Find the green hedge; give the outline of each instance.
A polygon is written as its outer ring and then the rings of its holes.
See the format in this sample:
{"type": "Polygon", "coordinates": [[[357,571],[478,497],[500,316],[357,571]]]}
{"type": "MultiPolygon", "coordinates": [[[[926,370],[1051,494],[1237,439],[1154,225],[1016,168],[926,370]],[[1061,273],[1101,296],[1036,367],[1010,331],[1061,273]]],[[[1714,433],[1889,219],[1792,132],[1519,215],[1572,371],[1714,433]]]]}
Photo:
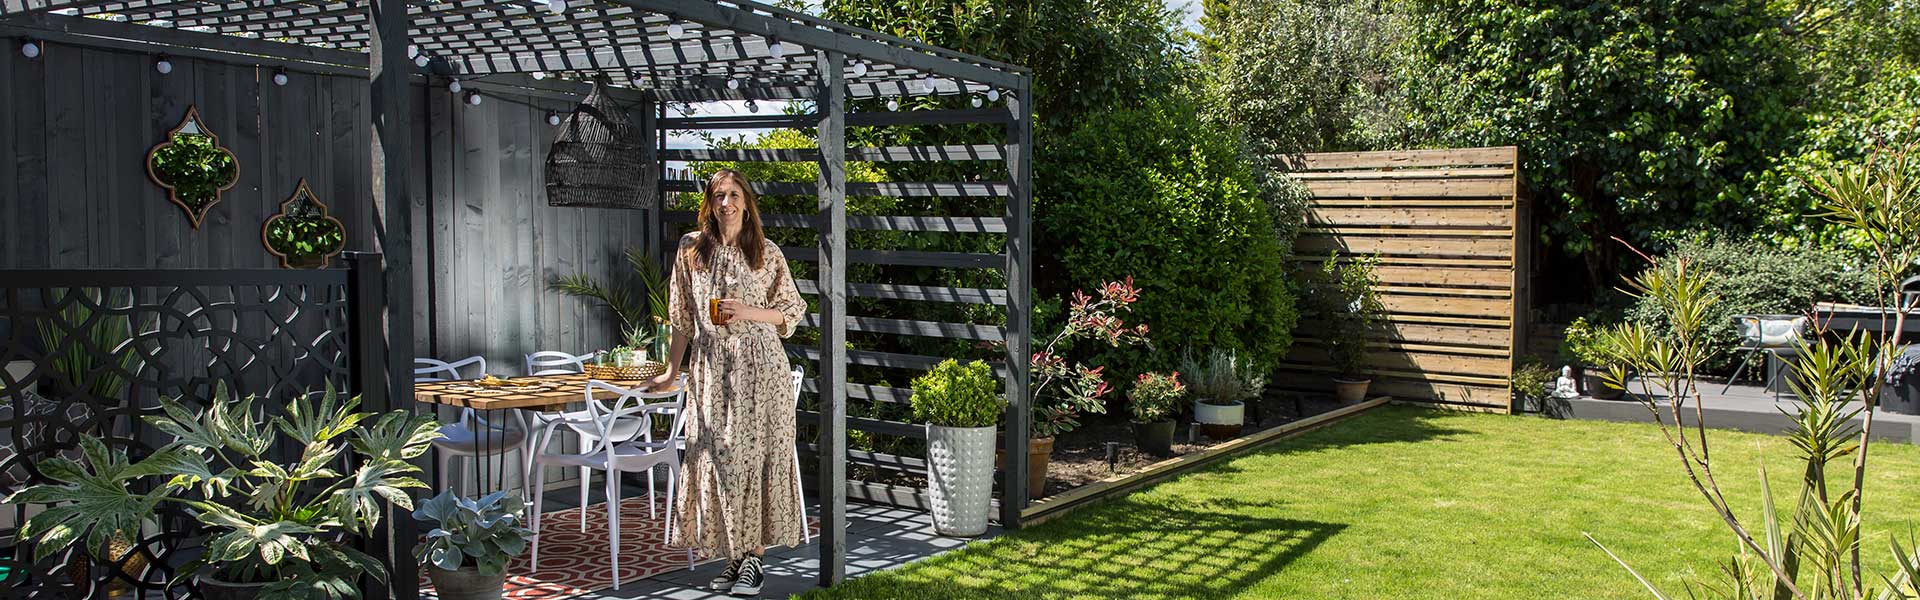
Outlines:
{"type": "MultiPolygon", "coordinates": [[[[1862,270],[1863,262],[1843,252],[1814,248],[1780,249],[1761,242],[1696,239],[1680,242],[1672,251],[1655,259],[1663,265],[1675,260],[1690,260],[1696,268],[1715,274],[1708,281],[1706,291],[1720,296],[1721,301],[1712,308],[1707,335],[1716,358],[1708,367],[1729,374],[1740,357],[1731,352],[1741,341],[1732,314],[1807,314],[1816,302],[1827,301],[1874,304],[1875,291],[1870,277],[1862,270]]],[[[1669,326],[1660,309],[1644,298],[1639,300],[1628,310],[1628,318],[1663,332],[1669,326]]]]}
{"type": "Polygon", "coordinates": [[[1042,289],[1057,297],[1076,289],[1092,289],[1102,281],[1132,277],[1143,293],[1126,322],[1149,324],[1151,346],[1101,350],[1089,359],[1121,376],[1170,369],[1182,349],[1232,348],[1264,370],[1276,364],[1291,344],[1297,309],[1282,273],[1288,242],[1283,242],[1267,197],[1273,188],[1249,158],[1240,137],[1206,126],[1189,100],[1169,99],[1095,115],[1049,148],[1056,169],[1036,175],[1036,224],[1041,273],[1052,272],[1065,289],[1042,289]]]}

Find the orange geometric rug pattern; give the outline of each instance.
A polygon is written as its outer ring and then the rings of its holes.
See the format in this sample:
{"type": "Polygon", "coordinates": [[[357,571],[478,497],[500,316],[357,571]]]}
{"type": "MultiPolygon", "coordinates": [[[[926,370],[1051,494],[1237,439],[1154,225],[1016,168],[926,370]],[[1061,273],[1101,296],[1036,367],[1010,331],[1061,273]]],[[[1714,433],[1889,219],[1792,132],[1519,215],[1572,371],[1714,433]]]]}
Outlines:
{"type": "MultiPolygon", "coordinates": [[[[603,502],[588,505],[584,532],[580,523],[580,507],[544,513],[541,517],[539,570],[533,568],[531,550],[510,561],[503,599],[511,600],[564,600],[611,588],[612,572],[607,540],[607,511],[603,502]]],[[[647,495],[622,499],[620,515],[620,580],[623,585],[637,582],[674,569],[687,569],[686,549],[665,545],[663,536],[665,511],[664,502],[656,505],[661,520],[648,517],[647,495]]],[[[423,568],[420,575],[422,597],[437,598],[423,568]]],[[[810,535],[817,535],[817,521],[809,518],[810,535]]],[[[706,562],[708,558],[695,554],[695,564],[706,562]]]]}

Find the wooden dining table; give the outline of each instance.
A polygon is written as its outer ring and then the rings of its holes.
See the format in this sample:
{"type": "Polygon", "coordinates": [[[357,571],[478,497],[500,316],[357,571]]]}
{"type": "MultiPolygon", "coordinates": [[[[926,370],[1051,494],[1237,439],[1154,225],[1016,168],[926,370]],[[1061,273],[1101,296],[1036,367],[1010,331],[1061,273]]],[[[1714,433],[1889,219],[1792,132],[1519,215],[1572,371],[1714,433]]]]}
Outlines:
{"type": "MultiPolygon", "coordinates": [[[[588,374],[571,374],[504,378],[500,386],[481,386],[474,380],[459,380],[419,383],[414,385],[414,399],[419,403],[466,408],[481,412],[486,423],[498,424],[499,411],[511,409],[545,412],[560,411],[570,404],[586,402],[586,391],[592,389],[594,400],[609,400],[619,397],[618,393],[601,388],[588,388],[587,383],[594,380],[588,374]]],[[[484,487],[491,481],[493,490],[502,488],[503,472],[493,472],[490,480],[484,466],[495,454],[503,457],[508,448],[503,444],[494,444],[498,436],[480,435],[476,433],[476,442],[480,447],[473,461],[476,480],[484,487]]],[[[627,388],[642,388],[649,383],[644,380],[599,379],[604,383],[627,388]]],[[[526,436],[535,434],[528,426],[526,436]]],[[[522,424],[531,424],[530,418],[522,424]]]]}

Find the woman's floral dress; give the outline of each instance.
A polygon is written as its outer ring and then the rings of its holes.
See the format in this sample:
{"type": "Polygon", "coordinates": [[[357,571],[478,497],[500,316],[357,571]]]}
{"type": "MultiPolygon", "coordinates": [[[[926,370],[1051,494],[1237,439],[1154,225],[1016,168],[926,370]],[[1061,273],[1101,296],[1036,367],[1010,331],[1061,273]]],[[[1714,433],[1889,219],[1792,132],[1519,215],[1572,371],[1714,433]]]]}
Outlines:
{"type": "Polygon", "coordinates": [[[802,508],[793,461],[796,439],[796,403],[788,360],[780,339],[791,335],[807,308],[789,272],[783,253],[768,241],[760,268],[749,269],[745,255],[738,247],[718,246],[710,269],[698,269],[691,251],[700,235],[699,231],[682,236],[671,275],[670,320],[676,331],[689,332],[687,439],[674,534],[674,545],[691,546],[712,557],[737,557],[749,551],[775,545],[797,545],[803,541],[802,508]],[[778,325],[736,319],[721,327],[712,324],[707,310],[710,298],[733,298],[782,313],[784,320],[778,325]]]}

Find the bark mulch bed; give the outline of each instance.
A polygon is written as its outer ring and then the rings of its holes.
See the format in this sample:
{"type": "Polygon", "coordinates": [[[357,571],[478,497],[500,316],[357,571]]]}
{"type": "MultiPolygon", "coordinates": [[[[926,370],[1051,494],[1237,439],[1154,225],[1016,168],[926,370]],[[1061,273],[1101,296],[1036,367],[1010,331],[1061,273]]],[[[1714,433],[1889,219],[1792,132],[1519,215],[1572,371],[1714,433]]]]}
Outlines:
{"type": "MultiPolygon", "coordinates": [[[[1082,427],[1057,438],[1049,467],[1045,495],[1054,495],[1116,475],[1133,473],[1172,457],[1158,457],[1140,452],[1135,445],[1132,425],[1123,417],[1111,414],[1083,420],[1082,427]],[[1111,469],[1107,461],[1105,443],[1109,441],[1118,442],[1117,457],[1111,469]]],[[[1341,406],[1330,396],[1276,391],[1248,406],[1248,423],[1242,432],[1243,436],[1307,417],[1330,411],[1341,406]]],[[[1229,440],[1213,440],[1196,431],[1194,440],[1188,438],[1189,424],[1183,420],[1176,427],[1173,457],[1204,450],[1229,440]]]]}

